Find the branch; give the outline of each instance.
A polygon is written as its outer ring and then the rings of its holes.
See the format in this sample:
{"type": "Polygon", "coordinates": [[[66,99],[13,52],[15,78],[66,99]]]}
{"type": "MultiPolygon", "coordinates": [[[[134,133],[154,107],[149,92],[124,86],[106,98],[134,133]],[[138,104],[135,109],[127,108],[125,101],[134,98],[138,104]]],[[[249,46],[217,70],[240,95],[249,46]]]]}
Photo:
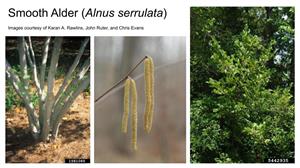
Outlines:
{"type": "Polygon", "coordinates": [[[42,63],[40,71],[40,80],[41,90],[43,93],[44,89],[45,73],[46,69],[46,65],[48,56],[49,46],[51,38],[52,37],[47,37],[44,44],[44,48],[42,58],[42,63]]]}
{"type": "Polygon", "coordinates": [[[63,114],[67,111],[74,101],[82,91],[84,91],[88,86],[90,82],[90,75],[89,75],[85,78],[79,83],[79,85],[76,90],[72,92],[72,93],[69,97],[66,103],[65,103],[59,116],[63,116],[63,114]]]}
{"type": "Polygon", "coordinates": [[[115,88],[127,79],[127,78],[140,64],[144,62],[143,61],[149,56],[146,56],[134,66],[121,80],[116,83],[109,89],[100,96],[99,97],[95,99],[95,103],[96,102],[98,101],[102,98],[112,90],[115,88]]]}
{"type": "Polygon", "coordinates": [[[60,123],[63,116],[67,111],[81,92],[87,88],[90,82],[90,75],[88,75],[85,79],[80,82],[77,88],[72,94],[68,96],[68,99],[64,105],[62,109],[58,114],[53,120],[52,131],[52,135],[57,136],[58,131],[58,127],[60,123]]]}
{"type": "Polygon", "coordinates": [[[26,53],[26,44],[25,39],[24,37],[20,37],[19,39],[18,37],[18,47],[20,66],[21,74],[22,76],[20,81],[19,77],[15,74],[14,74],[8,62],[6,62],[6,66],[8,77],[9,75],[9,71],[11,76],[12,81],[14,81],[13,85],[16,91],[18,92],[18,87],[20,92],[19,96],[20,95],[23,95],[23,100],[24,100],[27,111],[28,118],[31,130],[35,138],[36,133],[39,132],[39,122],[37,121],[37,117],[34,111],[34,107],[31,101],[31,99],[29,93],[29,78],[27,66],[26,53]]]}
{"type": "Polygon", "coordinates": [[[39,80],[38,78],[37,69],[35,58],[34,52],[32,46],[31,38],[29,36],[29,48],[27,42],[25,41],[24,40],[26,52],[27,58],[28,58],[30,67],[33,69],[32,73],[34,81],[34,83],[36,87],[40,97],[42,96],[42,93],[39,80]]]}
{"type": "Polygon", "coordinates": [[[40,94],[40,95],[42,94],[41,91],[40,82],[38,76],[36,63],[34,51],[32,45],[31,37],[28,37],[29,45],[30,55],[31,53],[33,64],[33,71],[34,79],[36,86],[37,87],[40,94]]]}
{"type": "Polygon", "coordinates": [[[25,49],[25,41],[24,37],[20,37],[19,39],[18,37],[18,45],[19,59],[20,63],[21,77],[22,75],[21,79],[24,83],[25,90],[27,90],[28,92],[29,84],[28,78],[29,78],[28,74],[27,63],[25,49]]]}
{"type": "Polygon", "coordinates": [[[48,82],[47,87],[48,85],[47,93],[47,97],[53,94],[53,90],[55,78],[55,74],[57,69],[58,62],[61,49],[61,47],[63,39],[60,37],[56,37],[54,40],[54,48],[52,54],[51,62],[48,74],[48,79],[47,77],[48,82]]]}
{"type": "Polygon", "coordinates": [[[29,45],[30,55],[31,53],[33,64],[36,64],[34,51],[32,45],[31,37],[28,37],[29,45]]]}
{"type": "Polygon", "coordinates": [[[55,106],[55,107],[53,111],[56,116],[58,112],[59,113],[64,103],[67,101],[68,97],[74,90],[78,84],[79,83],[83,80],[85,75],[88,71],[90,66],[90,58],[88,58],[88,60],[87,58],[81,68],[80,72],[77,74],[76,78],[74,78],[65,90],[62,96],[61,95],[57,101],[56,99],[55,106]]]}
{"type": "Polygon", "coordinates": [[[45,41],[44,46],[42,58],[42,62],[40,70],[40,80],[41,92],[41,96],[39,102],[39,109],[40,113],[39,114],[39,119],[40,127],[43,128],[44,128],[43,123],[45,119],[45,113],[46,109],[45,105],[46,93],[44,90],[45,76],[47,60],[48,56],[49,46],[51,38],[52,37],[47,37],[45,41]]]}
{"type": "Polygon", "coordinates": [[[8,62],[6,60],[6,74],[8,79],[11,83],[13,85],[14,89],[23,101],[25,105],[26,111],[27,109],[27,114],[29,122],[30,127],[33,134],[34,136],[38,131],[39,133],[39,125],[37,121],[37,117],[35,113],[34,112],[34,107],[31,101],[30,102],[29,94],[22,83],[18,76],[15,73],[8,62]]]}
{"type": "Polygon", "coordinates": [[[80,59],[84,52],[85,48],[89,41],[89,38],[85,38],[85,39],[82,44],[78,54],[75,59],[68,72],[64,79],[63,83],[60,88],[55,97],[55,101],[59,101],[58,100],[62,93],[65,89],[65,88],[69,81],[72,76],[72,74],[77,66],[80,60],[80,59]]]}
{"type": "Polygon", "coordinates": [[[24,41],[25,51],[27,58],[29,62],[29,65],[32,66],[33,66],[33,63],[30,55],[29,48],[28,44],[27,43],[25,39],[24,41]]]}
{"type": "Polygon", "coordinates": [[[53,98],[54,96],[53,91],[55,78],[55,74],[57,69],[58,62],[61,49],[61,47],[63,39],[60,37],[56,37],[54,40],[54,47],[52,53],[51,61],[47,79],[48,81],[47,87],[48,86],[47,90],[47,94],[44,106],[42,106],[42,111],[40,111],[40,122],[41,120],[43,124],[41,130],[42,128],[42,134],[41,136],[44,141],[48,136],[49,132],[49,130],[50,118],[52,109],[54,102],[53,98]]]}

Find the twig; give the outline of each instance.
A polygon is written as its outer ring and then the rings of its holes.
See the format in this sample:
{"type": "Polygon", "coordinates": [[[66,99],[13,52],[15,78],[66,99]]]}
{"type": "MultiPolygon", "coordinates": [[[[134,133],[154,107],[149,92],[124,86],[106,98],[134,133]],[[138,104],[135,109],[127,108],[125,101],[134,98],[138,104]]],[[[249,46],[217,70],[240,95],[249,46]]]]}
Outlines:
{"type": "Polygon", "coordinates": [[[149,56],[146,56],[136,64],[123,78],[112,86],[112,87],[102,94],[102,95],[95,99],[95,103],[98,101],[112,90],[115,88],[128,78],[128,77],[141,63],[149,56]]]}

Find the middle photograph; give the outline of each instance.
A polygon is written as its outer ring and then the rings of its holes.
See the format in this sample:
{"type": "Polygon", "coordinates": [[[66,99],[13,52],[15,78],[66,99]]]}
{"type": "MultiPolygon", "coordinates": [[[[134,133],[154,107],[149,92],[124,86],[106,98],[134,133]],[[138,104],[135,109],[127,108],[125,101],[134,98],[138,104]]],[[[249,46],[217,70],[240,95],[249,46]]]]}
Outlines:
{"type": "Polygon", "coordinates": [[[94,117],[95,131],[95,163],[186,163],[186,147],[186,42],[185,37],[162,37],[156,36],[154,37],[95,37],[95,84],[94,89],[95,113],[94,117]]]}

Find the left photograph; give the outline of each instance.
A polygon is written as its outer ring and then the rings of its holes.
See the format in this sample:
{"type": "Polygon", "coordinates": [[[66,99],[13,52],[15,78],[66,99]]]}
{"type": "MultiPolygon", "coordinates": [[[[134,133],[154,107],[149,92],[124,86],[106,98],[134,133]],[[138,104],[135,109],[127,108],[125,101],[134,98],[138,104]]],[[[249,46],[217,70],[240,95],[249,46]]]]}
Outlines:
{"type": "Polygon", "coordinates": [[[90,154],[90,37],[6,37],[6,63],[5,71],[6,75],[5,96],[5,103],[6,149],[6,163],[63,163],[67,162],[78,163],[82,163],[89,162],[90,154]]]}

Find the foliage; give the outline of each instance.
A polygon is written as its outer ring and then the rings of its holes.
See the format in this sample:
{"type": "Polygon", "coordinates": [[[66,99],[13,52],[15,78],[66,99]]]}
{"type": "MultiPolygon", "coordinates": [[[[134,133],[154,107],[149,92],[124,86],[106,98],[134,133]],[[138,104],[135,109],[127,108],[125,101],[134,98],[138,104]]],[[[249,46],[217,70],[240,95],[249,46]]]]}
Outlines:
{"type": "Polygon", "coordinates": [[[15,107],[20,106],[22,101],[21,100],[17,94],[15,92],[12,85],[10,83],[6,82],[6,89],[5,104],[6,111],[10,111],[11,110],[15,107]]]}
{"type": "Polygon", "coordinates": [[[86,88],[83,92],[88,96],[90,96],[90,87],[86,88]]]}
{"type": "MultiPolygon", "coordinates": [[[[6,80],[6,88],[5,93],[6,91],[5,101],[5,105],[6,111],[14,110],[12,109],[15,107],[22,106],[22,101],[15,91],[11,83],[7,81],[7,78],[6,80]]],[[[20,68],[19,66],[16,66],[12,67],[15,72],[18,73],[20,68]]],[[[18,75],[20,75],[19,73],[18,75]]]]}
{"type": "Polygon", "coordinates": [[[269,8],[193,8],[191,16],[192,37],[191,48],[191,128],[191,162],[262,162],[268,158],[294,158],[294,120],[293,89],[294,85],[293,68],[293,46],[286,46],[293,43],[293,24],[290,18],[293,14],[293,8],[271,8],[272,16],[268,12],[269,8]],[[286,31],[282,32],[282,25],[286,25],[286,31]],[[271,34],[269,31],[271,22],[273,28],[271,34]],[[272,21],[277,20],[275,25],[272,21]]]}

